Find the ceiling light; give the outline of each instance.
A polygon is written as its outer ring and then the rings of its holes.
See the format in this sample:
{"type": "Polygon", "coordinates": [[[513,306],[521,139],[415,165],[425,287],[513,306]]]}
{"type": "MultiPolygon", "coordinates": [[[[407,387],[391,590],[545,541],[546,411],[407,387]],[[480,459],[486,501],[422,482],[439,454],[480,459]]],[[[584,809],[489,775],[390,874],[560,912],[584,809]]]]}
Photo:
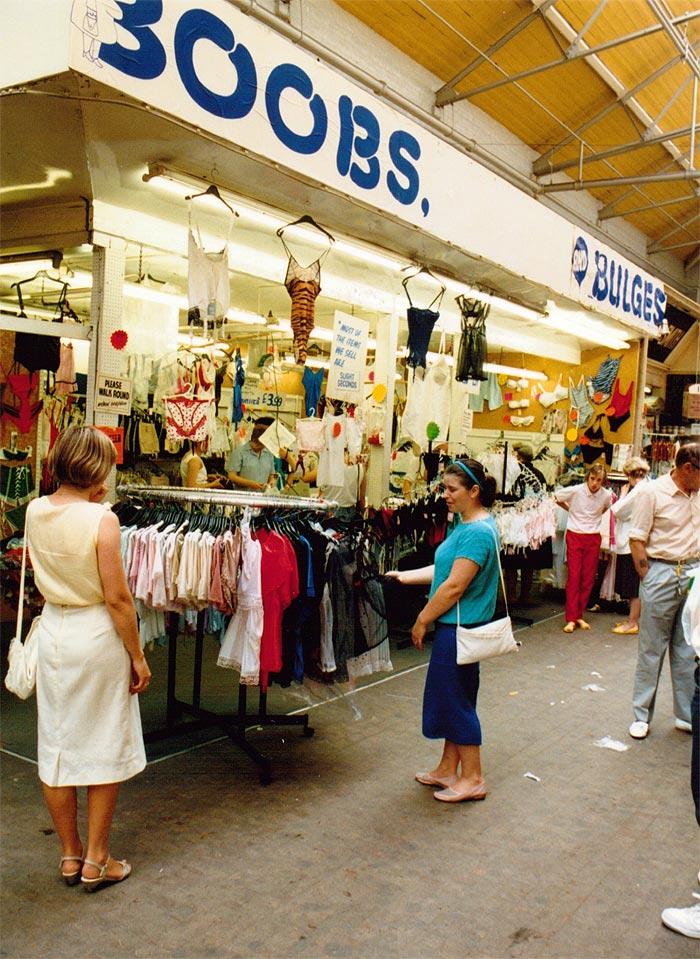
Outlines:
{"type": "Polygon", "coordinates": [[[225,319],[230,320],[245,325],[268,325],[267,320],[263,315],[235,308],[230,308],[225,315],[225,319]]]}
{"type": "Polygon", "coordinates": [[[526,368],[513,367],[497,363],[485,362],[483,365],[484,372],[503,374],[520,378],[520,377],[543,382],[551,378],[541,371],[536,371],[526,368]]]}
{"type": "Polygon", "coordinates": [[[551,300],[547,301],[547,313],[538,319],[543,325],[593,343],[617,350],[629,349],[629,344],[624,338],[623,333],[594,318],[586,311],[576,308],[568,309],[551,300]]]}
{"type": "Polygon", "coordinates": [[[45,258],[39,258],[37,259],[28,259],[23,261],[5,262],[0,262],[0,276],[25,276],[29,277],[41,270],[51,270],[53,265],[51,259],[45,258]]]}

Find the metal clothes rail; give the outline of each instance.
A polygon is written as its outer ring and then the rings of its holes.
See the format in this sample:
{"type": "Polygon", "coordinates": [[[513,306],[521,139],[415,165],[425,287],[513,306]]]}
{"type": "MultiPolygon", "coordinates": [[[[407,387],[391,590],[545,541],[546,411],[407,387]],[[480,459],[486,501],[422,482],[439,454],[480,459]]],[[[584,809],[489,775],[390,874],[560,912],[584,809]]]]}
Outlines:
{"type": "MultiPolygon", "coordinates": [[[[267,692],[259,691],[257,712],[249,713],[247,709],[247,685],[239,684],[237,713],[219,714],[201,707],[201,694],[204,636],[204,610],[197,614],[191,702],[179,699],[176,694],[177,656],[179,633],[179,615],[176,611],[167,613],[168,654],[166,716],[165,727],[145,733],[145,742],[159,741],[207,728],[218,727],[255,762],[259,769],[260,781],[265,786],[272,780],[270,760],[251,744],[247,736],[248,729],[266,726],[301,726],[303,735],[308,738],[314,735],[314,729],[310,727],[308,715],[271,714],[267,712],[267,692]],[[194,721],[181,721],[184,715],[193,717],[194,721]]],[[[119,497],[167,500],[202,504],[238,506],[277,510],[284,508],[320,512],[328,512],[337,506],[336,502],[310,498],[299,498],[186,488],[143,487],[136,484],[124,484],[116,489],[119,497]]]]}

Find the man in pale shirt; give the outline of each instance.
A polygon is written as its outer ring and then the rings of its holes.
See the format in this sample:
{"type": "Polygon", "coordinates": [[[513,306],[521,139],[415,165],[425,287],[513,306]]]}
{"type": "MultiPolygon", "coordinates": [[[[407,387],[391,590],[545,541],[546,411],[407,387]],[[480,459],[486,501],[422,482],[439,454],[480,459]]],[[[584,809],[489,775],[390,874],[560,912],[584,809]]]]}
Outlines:
{"type": "Polygon", "coordinates": [[[628,732],[634,739],[646,738],[652,720],[659,678],[667,646],[669,651],[676,728],[691,733],[691,702],[694,690],[694,650],[685,641],[682,624],[682,614],[689,586],[689,571],[700,563],[700,443],[691,443],[680,447],[675,459],[675,467],[671,472],[645,485],[636,498],[629,538],[632,557],[641,581],[640,588],[641,611],[638,654],[633,693],[634,720],[628,732]]]}

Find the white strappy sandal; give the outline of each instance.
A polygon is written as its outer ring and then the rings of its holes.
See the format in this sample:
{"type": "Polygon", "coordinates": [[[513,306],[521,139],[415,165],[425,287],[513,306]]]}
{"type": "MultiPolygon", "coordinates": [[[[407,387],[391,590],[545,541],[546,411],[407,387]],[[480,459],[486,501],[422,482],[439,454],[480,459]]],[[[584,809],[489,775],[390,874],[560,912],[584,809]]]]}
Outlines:
{"type": "Polygon", "coordinates": [[[125,860],[113,860],[122,867],[122,875],[119,877],[113,877],[107,876],[107,870],[111,857],[109,854],[104,864],[98,863],[87,858],[83,860],[84,865],[89,865],[99,870],[99,874],[97,877],[89,878],[82,876],[80,880],[84,887],[86,892],[91,893],[97,891],[101,886],[115,884],[121,882],[128,878],[132,871],[131,865],[125,860]]]}
{"type": "Polygon", "coordinates": [[[63,856],[60,860],[60,867],[61,875],[67,886],[72,886],[76,885],[80,882],[82,865],[84,861],[83,856],[63,856]],[[68,873],[63,870],[63,864],[66,862],[75,862],[79,863],[78,869],[74,872],[68,873]]]}

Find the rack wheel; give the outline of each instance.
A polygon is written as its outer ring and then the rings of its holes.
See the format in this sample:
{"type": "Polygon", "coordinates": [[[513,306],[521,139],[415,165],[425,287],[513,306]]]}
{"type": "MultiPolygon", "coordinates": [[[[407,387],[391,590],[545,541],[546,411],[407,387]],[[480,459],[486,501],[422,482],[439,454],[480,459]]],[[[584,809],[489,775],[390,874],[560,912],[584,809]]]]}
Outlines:
{"type": "Polygon", "coordinates": [[[314,736],[315,732],[315,728],[308,726],[303,726],[303,734],[306,738],[310,738],[314,736]]]}

